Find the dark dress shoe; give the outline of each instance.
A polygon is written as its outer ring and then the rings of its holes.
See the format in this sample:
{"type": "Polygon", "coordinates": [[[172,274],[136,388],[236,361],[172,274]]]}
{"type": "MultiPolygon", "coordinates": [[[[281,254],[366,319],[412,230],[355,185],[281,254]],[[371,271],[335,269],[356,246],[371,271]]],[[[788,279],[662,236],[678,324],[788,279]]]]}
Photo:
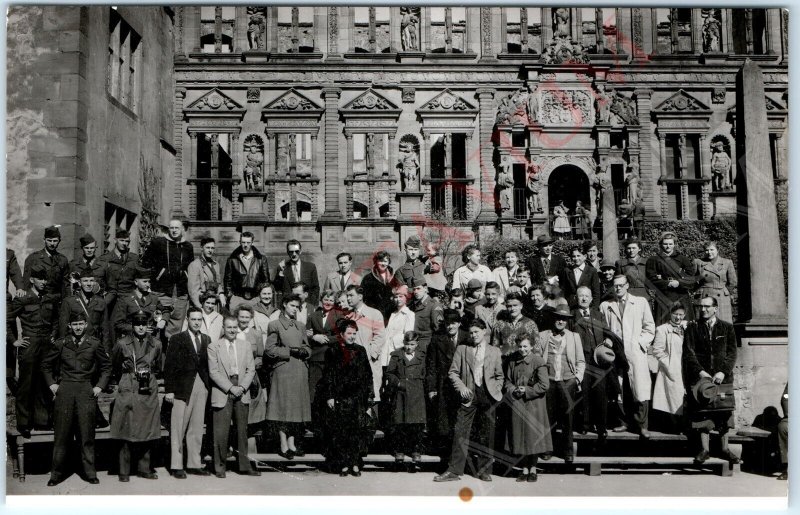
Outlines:
{"type": "Polygon", "coordinates": [[[340,477],[347,477],[349,472],[348,473],[348,469],[344,469],[340,471],[339,474],[340,477]]]}
{"type": "Polygon", "coordinates": [[[490,474],[486,473],[482,473],[477,476],[477,478],[480,480],[486,482],[491,482],[492,480],[492,478],[490,474]]]}
{"type": "Polygon", "coordinates": [[[47,484],[48,487],[52,487],[57,485],[61,483],[64,480],[60,480],[50,479],[47,484]]]}
{"type": "Polygon", "coordinates": [[[294,453],[290,450],[285,451],[287,452],[279,451],[278,450],[278,455],[284,458],[284,459],[291,460],[294,458],[294,453]]]}
{"type": "Polygon", "coordinates": [[[701,464],[708,460],[710,456],[708,451],[702,449],[694,459],[694,463],[697,464],[701,464]]]}
{"type": "Polygon", "coordinates": [[[741,461],[739,457],[732,453],[729,449],[726,449],[721,452],[721,457],[726,460],[731,464],[737,464],[741,463],[741,461]]]}
{"type": "Polygon", "coordinates": [[[538,478],[538,477],[537,473],[533,472],[527,475],[527,482],[536,482],[538,478]]]}
{"type": "Polygon", "coordinates": [[[572,464],[574,461],[574,457],[572,456],[565,456],[564,459],[564,463],[567,464],[572,464]]]}
{"type": "Polygon", "coordinates": [[[546,461],[550,460],[552,458],[552,454],[548,453],[544,454],[543,453],[540,457],[541,460],[546,461]]]}
{"type": "Polygon", "coordinates": [[[295,457],[305,457],[306,454],[305,451],[301,450],[302,449],[299,449],[292,451],[295,457]]]}
{"type": "Polygon", "coordinates": [[[122,482],[128,482],[130,481],[130,477],[128,475],[124,475],[120,474],[118,477],[119,481],[122,482]]]}
{"type": "Polygon", "coordinates": [[[449,471],[447,471],[440,475],[434,477],[434,482],[442,482],[455,481],[460,480],[460,476],[456,474],[449,471]]]}
{"type": "MultiPolygon", "coordinates": [[[[788,472],[784,471],[777,477],[777,480],[781,480],[784,481],[788,480],[788,472]]],[[[48,485],[49,486],[50,486],[49,482],[48,485]]]]}
{"type": "Polygon", "coordinates": [[[529,474],[524,473],[520,473],[518,477],[516,478],[516,482],[526,482],[528,478],[529,474]]]}
{"type": "Polygon", "coordinates": [[[20,429],[19,432],[22,437],[26,439],[30,439],[31,437],[31,431],[28,429],[20,429]]]}
{"type": "Polygon", "coordinates": [[[351,468],[350,474],[354,477],[360,477],[362,474],[360,470],[360,469],[353,468],[352,470],[351,468]]]}
{"type": "Polygon", "coordinates": [[[215,475],[218,478],[226,478],[226,472],[224,471],[220,471],[222,472],[216,472],[215,475]]]}
{"type": "Polygon", "coordinates": [[[179,479],[186,479],[187,477],[187,473],[183,469],[173,470],[172,475],[173,477],[179,479]]]}
{"type": "Polygon", "coordinates": [[[90,478],[86,479],[86,482],[90,483],[88,484],[96,485],[100,483],[99,479],[96,477],[92,477],[94,478],[90,478]]]}
{"type": "Polygon", "coordinates": [[[186,471],[187,474],[202,476],[210,476],[211,474],[212,473],[207,470],[198,468],[187,468],[186,471]]]}
{"type": "Polygon", "coordinates": [[[139,473],[138,472],[137,477],[150,480],[154,480],[158,479],[158,475],[154,472],[148,472],[146,473],[139,473]]]}

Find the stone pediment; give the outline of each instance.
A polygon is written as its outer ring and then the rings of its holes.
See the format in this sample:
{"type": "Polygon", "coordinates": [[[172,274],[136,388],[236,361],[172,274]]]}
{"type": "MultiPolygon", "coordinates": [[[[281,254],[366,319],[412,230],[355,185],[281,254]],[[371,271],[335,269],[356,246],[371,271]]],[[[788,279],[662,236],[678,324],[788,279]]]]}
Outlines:
{"type": "Polygon", "coordinates": [[[691,95],[681,89],[652,110],[656,111],[674,114],[709,111],[709,107],[691,95]]]}
{"type": "Polygon", "coordinates": [[[186,111],[203,112],[231,112],[244,111],[244,107],[228,96],[221,92],[218,88],[214,88],[193,102],[185,108],[186,111]]]}
{"type": "Polygon", "coordinates": [[[318,105],[303,95],[293,89],[291,89],[264,107],[262,111],[276,111],[297,113],[300,112],[322,112],[322,108],[318,105]]]}
{"type": "Polygon", "coordinates": [[[445,90],[416,110],[421,113],[468,113],[477,112],[476,107],[459,96],[453,93],[448,89],[445,90]]]}
{"type": "Polygon", "coordinates": [[[397,106],[387,99],[373,90],[371,88],[351,101],[342,108],[342,111],[367,111],[371,112],[392,111],[400,111],[397,106]]]}

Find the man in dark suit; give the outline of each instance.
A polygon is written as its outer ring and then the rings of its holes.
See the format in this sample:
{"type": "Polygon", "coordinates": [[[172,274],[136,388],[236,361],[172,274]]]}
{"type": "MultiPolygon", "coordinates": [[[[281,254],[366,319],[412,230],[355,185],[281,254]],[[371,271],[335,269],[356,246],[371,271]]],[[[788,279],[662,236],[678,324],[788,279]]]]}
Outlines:
{"type": "MultiPolygon", "coordinates": [[[[458,409],[454,429],[454,437],[448,471],[435,477],[434,481],[439,482],[459,480],[464,471],[471,443],[477,446],[481,454],[491,453],[494,446],[494,405],[502,400],[502,389],[504,380],[499,349],[490,345],[486,333],[486,323],[479,319],[473,319],[469,325],[469,334],[472,345],[461,345],[456,348],[448,376],[460,397],[461,404],[458,409]]],[[[475,464],[476,477],[483,481],[491,481],[492,459],[483,455],[475,464]]]]}
{"type": "Polygon", "coordinates": [[[539,251],[537,256],[530,257],[528,263],[531,273],[532,284],[553,283],[557,277],[560,271],[566,268],[566,261],[560,256],[553,254],[553,241],[551,237],[546,235],[542,235],[537,238],[537,244],[539,251]]]}
{"type": "Polygon", "coordinates": [[[610,330],[602,314],[597,307],[593,307],[593,298],[591,289],[581,285],[577,290],[578,305],[572,311],[574,318],[569,321],[569,329],[579,335],[582,343],[586,368],[581,386],[582,392],[581,405],[577,411],[583,418],[582,425],[577,427],[584,433],[588,430],[595,429],[598,436],[597,448],[602,448],[607,438],[607,417],[609,397],[616,399],[621,393],[618,377],[627,370],[627,364],[622,343],[610,330]],[[613,363],[598,362],[594,354],[599,346],[605,346],[613,350],[615,358],[613,363]]]}
{"type": "Polygon", "coordinates": [[[207,349],[211,342],[210,337],[200,332],[203,325],[203,315],[201,310],[195,306],[190,306],[187,311],[188,329],[171,337],[167,349],[164,367],[165,393],[165,401],[172,403],[170,439],[171,447],[171,472],[174,478],[185,479],[187,473],[204,476],[211,474],[204,470],[200,455],[203,435],[206,401],[208,396],[209,380],[207,349]],[[186,441],[186,470],[184,470],[183,447],[184,437],[186,441]]]}
{"type": "Polygon", "coordinates": [[[441,459],[441,463],[447,463],[452,445],[452,434],[459,402],[457,394],[448,376],[454,353],[459,343],[465,339],[467,333],[461,329],[461,316],[455,309],[445,309],[443,315],[443,330],[434,333],[426,355],[426,381],[429,404],[428,418],[429,422],[428,429],[432,436],[433,444],[441,459]]]}
{"type": "Polygon", "coordinates": [[[83,479],[92,484],[99,484],[94,462],[95,415],[98,395],[107,386],[111,373],[111,362],[101,341],[85,334],[86,324],[85,314],[79,312],[72,314],[69,320],[70,326],[70,334],[57,340],[50,348],[40,367],[46,383],[55,397],[54,422],[54,443],[51,476],[47,486],[55,486],[68,477],[67,460],[68,447],[73,438],[73,428],[77,427],[77,436],[80,448],[83,479]],[[96,383],[92,378],[97,377],[96,383]]]}
{"type": "Polygon", "coordinates": [[[575,308],[578,304],[577,295],[577,289],[582,286],[586,286],[591,290],[593,298],[599,299],[601,294],[600,282],[597,271],[590,265],[586,263],[586,256],[580,246],[577,245],[570,250],[571,266],[564,269],[559,273],[559,283],[563,291],[563,295],[571,308],[575,308]]]}
{"type": "Polygon", "coordinates": [[[666,323],[670,320],[670,308],[675,302],[680,301],[688,308],[686,312],[686,321],[692,321],[695,317],[691,295],[698,284],[694,274],[694,266],[691,260],[677,251],[675,243],[676,237],[673,232],[664,232],[659,239],[660,251],[655,255],[648,258],[646,265],[646,278],[652,285],[655,292],[654,307],[654,319],[656,326],[666,323]]]}
{"type": "Polygon", "coordinates": [[[293,239],[288,242],[286,247],[289,260],[281,260],[276,271],[274,283],[277,291],[281,292],[283,296],[291,295],[292,285],[298,282],[304,282],[308,287],[308,295],[307,302],[314,308],[318,305],[320,289],[317,271],[314,263],[309,261],[301,260],[302,246],[300,242],[293,239]]]}

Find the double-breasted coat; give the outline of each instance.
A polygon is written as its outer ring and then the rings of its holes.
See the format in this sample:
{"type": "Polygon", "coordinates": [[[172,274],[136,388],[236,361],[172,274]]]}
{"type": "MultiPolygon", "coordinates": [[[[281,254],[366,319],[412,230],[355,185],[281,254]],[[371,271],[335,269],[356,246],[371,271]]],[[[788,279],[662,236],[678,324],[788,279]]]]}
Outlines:
{"type": "Polygon", "coordinates": [[[639,402],[648,401],[651,397],[651,380],[647,357],[648,350],[655,336],[655,326],[649,304],[644,298],[629,294],[625,296],[624,313],[620,313],[619,305],[616,300],[605,301],[600,305],[600,309],[611,331],[622,339],[626,359],[629,365],[628,376],[634,399],[639,402]]]}
{"type": "Polygon", "coordinates": [[[549,387],[548,369],[546,363],[542,357],[531,351],[525,358],[518,352],[513,353],[507,365],[504,387],[506,400],[511,408],[511,436],[510,441],[512,453],[519,455],[531,455],[552,452],[553,448],[549,420],[547,412],[546,393],[549,387]],[[524,396],[519,398],[512,395],[513,390],[521,386],[525,388],[524,396]]]}
{"type": "Polygon", "coordinates": [[[722,320],[733,323],[733,317],[730,288],[737,287],[737,278],[733,262],[726,258],[718,257],[711,261],[699,259],[694,259],[695,273],[698,283],[697,293],[699,297],[711,296],[717,300],[718,308],[717,317],[722,320]]]}
{"type": "Polygon", "coordinates": [[[266,419],[271,421],[286,422],[311,422],[311,412],[307,362],[290,355],[291,348],[304,349],[310,357],[311,349],[307,341],[305,325],[282,314],[277,319],[269,324],[264,356],[271,367],[270,383],[266,419]]]}
{"type": "Polygon", "coordinates": [[[417,349],[410,360],[406,355],[404,349],[398,349],[391,353],[385,380],[391,392],[392,412],[391,420],[393,424],[426,424],[425,386],[426,376],[426,362],[425,353],[417,349]]]}
{"type": "Polygon", "coordinates": [[[646,279],[653,285],[655,294],[654,303],[654,320],[657,325],[669,322],[671,306],[674,302],[681,301],[686,308],[686,320],[693,320],[695,316],[691,295],[696,286],[695,267],[689,258],[677,252],[667,256],[662,251],[648,259],[646,265],[646,279]],[[671,280],[678,281],[678,287],[672,287],[668,285],[671,280]]]}
{"type": "Polygon", "coordinates": [[[110,429],[112,438],[135,442],[155,440],[160,438],[160,410],[156,372],[161,361],[162,346],[158,339],[147,335],[141,339],[132,334],[119,339],[112,352],[112,375],[119,379],[111,419],[110,429]],[[139,385],[135,370],[148,367],[150,371],[149,394],[139,394],[139,385]]]}

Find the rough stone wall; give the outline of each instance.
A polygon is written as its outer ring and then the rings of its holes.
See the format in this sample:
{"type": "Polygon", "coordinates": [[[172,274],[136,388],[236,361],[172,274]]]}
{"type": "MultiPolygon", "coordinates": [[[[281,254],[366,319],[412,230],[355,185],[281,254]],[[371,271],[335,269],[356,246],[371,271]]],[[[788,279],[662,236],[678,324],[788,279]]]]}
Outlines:
{"type": "MultiPolygon", "coordinates": [[[[160,7],[119,7],[118,13],[142,38],[142,60],[138,72],[141,88],[140,107],[136,116],[126,112],[110,99],[106,91],[107,84],[110,7],[14,6],[8,10],[7,103],[7,245],[16,251],[20,261],[42,245],[42,228],[60,223],[63,241],[59,249],[71,259],[75,254],[80,236],[89,231],[101,242],[104,236],[104,216],[106,200],[135,213],[139,210],[138,183],[142,163],[163,175],[171,173],[161,162],[171,163],[167,149],[171,149],[172,56],[173,52],[172,21],[167,11],[160,7]]],[[[163,214],[171,206],[161,206],[163,214]]]]}

